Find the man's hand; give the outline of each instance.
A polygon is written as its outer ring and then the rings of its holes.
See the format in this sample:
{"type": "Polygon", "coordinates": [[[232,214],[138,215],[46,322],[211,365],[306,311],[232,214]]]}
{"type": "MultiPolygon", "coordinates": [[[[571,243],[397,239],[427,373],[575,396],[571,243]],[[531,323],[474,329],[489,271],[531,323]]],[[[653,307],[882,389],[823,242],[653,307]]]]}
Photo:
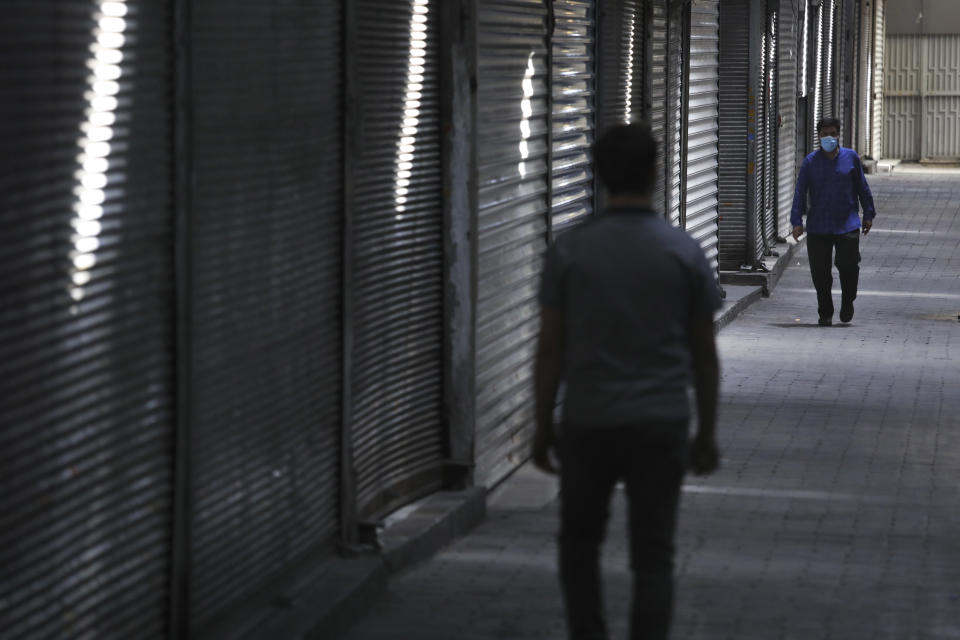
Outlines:
{"type": "Polygon", "coordinates": [[[799,240],[800,236],[804,233],[804,228],[801,224],[800,226],[795,226],[792,231],[792,235],[795,240],[799,240]]]}
{"type": "Polygon", "coordinates": [[[863,219],[862,228],[863,230],[862,232],[865,236],[869,232],[872,227],[872,220],[863,219]]]}
{"type": "Polygon", "coordinates": [[[715,438],[698,434],[693,440],[690,453],[690,468],[695,475],[707,475],[712,473],[719,468],[719,452],[715,438]]]}
{"type": "Polygon", "coordinates": [[[548,427],[538,427],[534,435],[532,446],[532,459],[535,466],[546,473],[552,474],[556,474],[557,470],[550,457],[550,453],[555,450],[556,444],[556,436],[552,429],[548,427]]]}

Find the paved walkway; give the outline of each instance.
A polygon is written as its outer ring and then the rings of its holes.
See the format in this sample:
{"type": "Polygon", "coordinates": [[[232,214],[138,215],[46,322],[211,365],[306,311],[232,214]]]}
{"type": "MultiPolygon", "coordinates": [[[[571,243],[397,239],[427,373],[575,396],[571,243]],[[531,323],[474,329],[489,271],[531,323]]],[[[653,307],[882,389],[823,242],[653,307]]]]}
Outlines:
{"type": "MultiPolygon", "coordinates": [[[[864,242],[861,288],[852,325],[817,328],[815,302],[804,252],[799,253],[771,297],[754,305],[720,335],[723,378],[721,433],[724,469],[708,479],[689,479],[680,515],[676,639],[935,640],[960,638],[960,212],[960,176],[894,175],[871,177],[881,218],[864,242]]],[[[392,578],[388,593],[347,636],[348,640],[416,639],[420,640],[559,639],[564,637],[555,569],[556,506],[552,483],[524,468],[494,499],[488,521],[426,563],[392,578]]],[[[616,504],[604,556],[612,638],[624,638],[629,588],[623,504],[616,504]]]]}

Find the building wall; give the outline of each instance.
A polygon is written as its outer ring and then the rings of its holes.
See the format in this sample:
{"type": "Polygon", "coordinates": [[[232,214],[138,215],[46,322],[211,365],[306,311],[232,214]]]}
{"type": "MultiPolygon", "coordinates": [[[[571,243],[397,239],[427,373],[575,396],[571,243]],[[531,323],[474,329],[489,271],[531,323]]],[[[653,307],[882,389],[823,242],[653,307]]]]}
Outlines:
{"type": "Polygon", "coordinates": [[[960,3],[956,0],[888,0],[886,9],[887,13],[887,34],[960,34],[960,3]]]}

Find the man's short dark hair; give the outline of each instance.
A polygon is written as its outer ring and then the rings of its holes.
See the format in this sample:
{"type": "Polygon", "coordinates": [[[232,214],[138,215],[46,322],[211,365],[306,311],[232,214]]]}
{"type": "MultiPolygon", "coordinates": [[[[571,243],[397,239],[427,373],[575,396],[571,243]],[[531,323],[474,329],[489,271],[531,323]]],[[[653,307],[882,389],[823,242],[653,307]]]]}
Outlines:
{"type": "Polygon", "coordinates": [[[841,124],[838,118],[830,117],[826,117],[819,120],[817,127],[817,132],[819,132],[826,128],[835,127],[839,132],[841,129],[841,124]]]}
{"type": "Polygon", "coordinates": [[[612,194],[624,193],[642,195],[648,195],[652,192],[655,178],[657,151],[657,142],[653,136],[649,126],[645,123],[613,126],[602,133],[594,145],[594,159],[597,173],[600,180],[612,194]]]}

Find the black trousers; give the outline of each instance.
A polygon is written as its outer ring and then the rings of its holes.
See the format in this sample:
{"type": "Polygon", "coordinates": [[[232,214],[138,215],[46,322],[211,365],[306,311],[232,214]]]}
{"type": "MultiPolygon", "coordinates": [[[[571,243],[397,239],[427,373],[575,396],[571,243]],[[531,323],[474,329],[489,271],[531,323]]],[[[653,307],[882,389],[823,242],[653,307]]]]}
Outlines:
{"type": "Polygon", "coordinates": [[[631,566],[634,578],[630,637],[634,640],[664,640],[668,637],[673,607],[673,570],[674,540],[680,492],[686,462],[687,422],[615,427],[589,427],[564,425],[559,442],[561,494],[561,529],[559,537],[559,566],[570,640],[599,640],[608,638],[604,618],[599,559],[609,513],[611,494],[618,480],[624,480],[629,504],[631,566]]]}
{"type": "Polygon", "coordinates": [[[843,302],[851,303],[856,299],[859,275],[859,265],[861,258],[859,251],[859,229],[846,234],[831,235],[807,234],[807,250],[812,280],[817,293],[819,318],[828,319],[833,316],[834,308],[831,292],[833,281],[831,261],[836,266],[839,274],[843,302]]]}

